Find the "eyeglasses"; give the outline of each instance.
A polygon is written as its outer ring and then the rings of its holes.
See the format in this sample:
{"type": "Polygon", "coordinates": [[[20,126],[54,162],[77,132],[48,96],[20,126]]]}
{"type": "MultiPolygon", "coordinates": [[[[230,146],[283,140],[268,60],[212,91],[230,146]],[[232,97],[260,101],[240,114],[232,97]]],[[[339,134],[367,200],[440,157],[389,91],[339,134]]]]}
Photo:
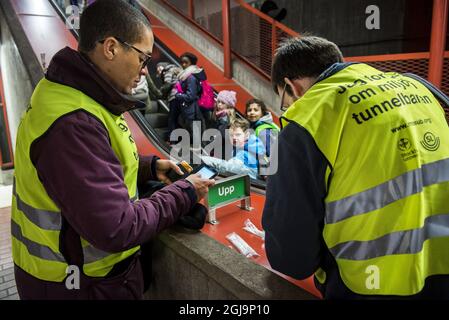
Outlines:
{"type": "MultiPolygon", "coordinates": [[[[132,45],[125,41],[124,41],[117,37],[114,37],[116,40],[122,44],[127,46],[133,49],[140,54],[144,55],[145,56],[145,60],[140,57],[138,58],[142,61],[140,61],[142,64],[141,69],[144,69],[149,63],[152,57],[151,55],[147,54],[141,50],[132,45]]],[[[98,42],[103,44],[105,40],[102,40],[98,42]]]]}
{"type": "Polygon", "coordinates": [[[284,101],[286,89],[287,83],[285,83],[283,88],[282,91],[280,101],[280,110],[282,111],[286,111],[288,108],[288,106],[284,106],[284,101]]]}

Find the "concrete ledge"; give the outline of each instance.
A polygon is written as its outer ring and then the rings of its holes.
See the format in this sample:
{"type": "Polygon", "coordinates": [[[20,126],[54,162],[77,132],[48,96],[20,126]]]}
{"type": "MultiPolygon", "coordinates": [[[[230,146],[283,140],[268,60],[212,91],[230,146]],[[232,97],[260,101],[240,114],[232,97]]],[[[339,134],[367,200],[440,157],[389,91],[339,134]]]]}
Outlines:
{"type": "Polygon", "coordinates": [[[153,255],[153,272],[154,278],[152,286],[146,294],[147,299],[245,299],[255,300],[260,299],[317,299],[313,295],[298,287],[274,273],[250,260],[200,232],[195,232],[179,227],[175,227],[164,232],[155,240],[153,255]]]}
{"type": "Polygon", "coordinates": [[[15,153],[17,131],[22,115],[28,107],[33,90],[44,74],[40,63],[34,53],[34,51],[15,11],[10,1],[0,1],[0,19],[1,39],[0,56],[4,93],[4,105],[6,108],[13,151],[15,153]]]}

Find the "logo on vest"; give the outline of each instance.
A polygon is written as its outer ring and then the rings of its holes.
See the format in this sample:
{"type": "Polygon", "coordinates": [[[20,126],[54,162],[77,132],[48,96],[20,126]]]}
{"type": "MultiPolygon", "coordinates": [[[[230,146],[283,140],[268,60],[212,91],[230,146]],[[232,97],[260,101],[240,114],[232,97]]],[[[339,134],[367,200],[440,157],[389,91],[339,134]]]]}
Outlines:
{"type": "Polygon", "coordinates": [[[409,140],[405,138],[400,138],[398,142],[398,149],[403,152],[409,150],[411,148],[411,144],[409,140]]]}
{"type": "Polygon", "coordinates": [[[423,140],[420,141],[421,145],[427,150],[432,152],[438,150],[440,145],[440,138],[435,136],[434,134],[430,132],[426,132],[423,137],[423,140]]]}
{"type": "Polygon", "coordinates": [[[409,139],[405,138],[400,138],[398,141],[397,146],[403,161],[407,161],[417,157],[417,151],[413,146],[409,139]]]}

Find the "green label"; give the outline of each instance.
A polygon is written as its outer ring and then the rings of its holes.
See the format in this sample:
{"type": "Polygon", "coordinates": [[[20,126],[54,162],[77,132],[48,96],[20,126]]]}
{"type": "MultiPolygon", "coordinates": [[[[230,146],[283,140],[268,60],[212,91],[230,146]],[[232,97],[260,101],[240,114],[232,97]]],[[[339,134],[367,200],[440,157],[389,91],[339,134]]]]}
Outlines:
{"type": "Polygon", "coordinates": [[[232,180],[217,184],[209,189],[208,200],[209,208],[220,206],[222,204],[231,202],[234,200],[236,201],[244,197],[249,195],[246,190],[245,183],[247,179],[243,176],[232,180]]]}

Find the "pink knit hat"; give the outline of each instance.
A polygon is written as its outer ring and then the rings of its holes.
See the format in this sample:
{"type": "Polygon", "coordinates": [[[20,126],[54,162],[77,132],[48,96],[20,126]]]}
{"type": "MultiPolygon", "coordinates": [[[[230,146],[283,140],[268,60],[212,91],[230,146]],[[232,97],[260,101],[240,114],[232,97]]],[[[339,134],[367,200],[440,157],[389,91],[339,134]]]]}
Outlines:
{"type": "Polygon", "coordinates": [[[218,93],[216,100],[219,101],[220,101],[228,105],[228,106],[235,107],[236,103],[236,93],[235,91],[223,90],[218,93]]]}

